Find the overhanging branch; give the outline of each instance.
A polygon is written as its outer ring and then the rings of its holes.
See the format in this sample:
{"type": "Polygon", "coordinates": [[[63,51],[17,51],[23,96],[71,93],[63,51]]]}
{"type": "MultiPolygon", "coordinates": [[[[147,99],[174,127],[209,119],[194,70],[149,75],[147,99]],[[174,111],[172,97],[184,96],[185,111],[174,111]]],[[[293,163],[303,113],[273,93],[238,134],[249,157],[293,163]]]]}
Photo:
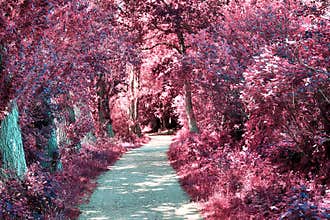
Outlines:
{"type": "Polygon", "coordinates": [[[176,45],[164,42],[160,43],[158,43],[150,47],[142,48],[142,50],[151,50],[159,46],[164,45],[172,49],[178,50],[177,51],[181,54],[182,52],[176,45]]]}

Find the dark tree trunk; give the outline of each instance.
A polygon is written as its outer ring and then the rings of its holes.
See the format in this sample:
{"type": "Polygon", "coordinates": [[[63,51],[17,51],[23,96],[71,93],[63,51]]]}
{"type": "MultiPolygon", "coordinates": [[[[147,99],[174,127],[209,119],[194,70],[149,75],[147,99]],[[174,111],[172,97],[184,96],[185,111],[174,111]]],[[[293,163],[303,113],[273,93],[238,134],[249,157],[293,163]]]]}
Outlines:
{"type": "Polygon", "coordinates": [[[60,152],[58,146],[57,135],[55,121],[52,108],[51,99],[49,92],[44,89],[41,91],[34,109],[33,108],[34,125],[37,134],[36,138],[36,142],[37,146],[41,151],[42,153],[40,158],[41,164],[44,168],[49,169],[49,171],[54,172],[62,170],[62,164],[60,160],[60,152]]]}
{"type": "Polygon", "coordinates": [[[111,138],[115,136],[112,126],[112,122],[110,109],[109,104],[110,89],[105,80],[105,75],[103,74],[99,74],[99,77],[97,85],[98,103],[98,109],[99,121],[102,135],[105,135],[111,138]]]}

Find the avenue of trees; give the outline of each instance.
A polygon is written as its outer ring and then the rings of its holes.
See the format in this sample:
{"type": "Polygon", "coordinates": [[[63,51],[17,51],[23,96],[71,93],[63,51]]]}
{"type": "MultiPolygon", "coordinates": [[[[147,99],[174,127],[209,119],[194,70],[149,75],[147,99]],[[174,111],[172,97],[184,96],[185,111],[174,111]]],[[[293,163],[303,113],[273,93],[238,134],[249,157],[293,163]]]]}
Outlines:
{"type": "Polygon", "coordinates": [[[194,0],[188,1],[174,0],[7,0],[0,3],[0,219],[22,219],[27,216],[32,219],[75,218],[80,214],[76,207],[94,186],[92,180],[126,151],[121,142],[139,143],[146,140],[144,133],[165,130],[179,130],[167,154],[172,165],[181,176],[181,184],[193,200],[201,202],[205,219],[305,219],[329,219],[330,192],[329,185],[330,161],[330,6],[327,1],[295,0],[194,0]]]}

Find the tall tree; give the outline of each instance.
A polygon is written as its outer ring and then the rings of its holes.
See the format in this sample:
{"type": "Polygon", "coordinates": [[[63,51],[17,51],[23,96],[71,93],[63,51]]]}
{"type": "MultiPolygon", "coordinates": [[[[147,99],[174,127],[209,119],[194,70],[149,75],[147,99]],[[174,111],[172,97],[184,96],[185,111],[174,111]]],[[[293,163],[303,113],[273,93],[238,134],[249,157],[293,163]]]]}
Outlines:
{"type": "Polygon", "coordinates": [[[16,105],[21,105],[22,101],[32,100],[29,93],[35,89],[35,84],[42,80],[41,76],[43,72],[41,72],[37,78],[34,70],[35,66],[32,67],[28,65],[35,58],[30,54],[36,47],[40,39],[40,28],[45,25],[45,14],[47,6],[39,1],[34,2],[35,4],[25,1],[5,1],[0,3],[0,46],[1,59],[0,94],[1,98],[0,105],[1,135],[1,151],[4,168],[14,171],[18,177],[22,178],[27,168],[25,159],[19,122],[18,106],[16,105]],[[5,109],[8,105],[9,109],[5,109]]]}

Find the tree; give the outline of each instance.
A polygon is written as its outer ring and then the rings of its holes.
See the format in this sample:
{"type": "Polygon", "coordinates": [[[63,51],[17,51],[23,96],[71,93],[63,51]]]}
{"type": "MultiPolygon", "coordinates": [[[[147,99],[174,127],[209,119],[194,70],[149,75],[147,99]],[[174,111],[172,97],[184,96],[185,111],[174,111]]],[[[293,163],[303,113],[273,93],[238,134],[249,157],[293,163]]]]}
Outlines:
{"type": "MultiPolygon", "coordinates": [[[[1,78],[0,82],[1,94],[0,116],[1,124],[1,141],[2,157],[5,169],[12,170],[18,177],[23,178],[24,174],[27,169],[26,164],[19,122],[25,121],[18,119],[18,105],[21,106],[22,97],[27,94],[24,98],[29,99],[29,93],[34,90],[34,84],[27,88],[27,84],[35,79],[35,72],[30,72],[28,66],[23,67],[22,63],[26,63],[31,62],[32,56],[26,59],[26,55],[32,52],[37,46],[40,39],[40,32],[39,28],[45,24],[45,10],[39,10],[47,7],[39,2],[35,2],[37,6],[34,10],[36,16],[30,16],[31,11],[29,10],[32,5],[27,2],[6,1],[0,3],[1,19],[0,31],[1,63],[1,78]],[[34,46],[29,49],[26,46],[27,41],[34,46]],[[34,26],[30,25],[38,21],[38,25],[34,26]],[[4,108],[9,105],[9,109],[4,108]],[[22,34],[25,38],[21,39],[22,34]],[[8,115],[5,114],[9,111],[8,115]]],[[[23,111],[23,116],[25,111],[23,111]]]]}
{"type": "Polygon", "coordinates": [[[129,112],[129,116],[131,123],[130,128],[129,128],[131,132],[139,136],[139,138],[142,134],[141,135],[141,130],[139,122],[139,99],[138,94],[140,87],[140,69],[131,64],[127,64],[127,68],[129,73],[129,106],[128,110],[129,112]]]}

